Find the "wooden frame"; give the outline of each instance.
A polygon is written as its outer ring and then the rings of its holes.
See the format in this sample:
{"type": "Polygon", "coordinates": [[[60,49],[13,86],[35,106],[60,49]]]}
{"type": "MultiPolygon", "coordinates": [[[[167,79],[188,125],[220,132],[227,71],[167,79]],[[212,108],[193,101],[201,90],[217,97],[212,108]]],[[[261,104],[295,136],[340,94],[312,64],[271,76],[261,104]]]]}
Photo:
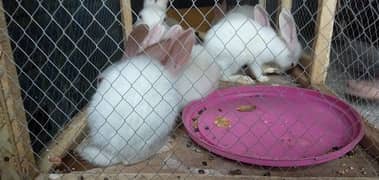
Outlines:
{"type": "MultiPolygon", "coordinates": [[[[5,147],[0,156],[3,161],[0,161],[0,168],[9,170],[9,178],[16,179],[22,179],[23,176],[32,177],[39,171],[41,173],[38,178],[45,179],[50,176],[54,176],[61,179],[79,179],[83,178],[87,179],[110,178],[154,178],[158,174],[135,174],[131,173],[111,174],[104,173],[98,174],[94,174],[89,171],[64,174],[49,174],[48,171],[55,165],[50,160],[51,157],[62,157],[70,147],[80,139],[81,132],[86,128],[86,113],[85,109],[74,117],[72,121],[54,141],[41,156],[37,165],[35,162],[30,144],[29,136],[26,132],[26,119],[23,110],[21,95],[19,90],[16,70],[14,63],[10,44],[7,35],[5,18],[3,12],[0,15],[0,29],[5,30],[0,35],[1,58],[0,67],[1,88],[0,95],[0,129],[0,145],[5,147]],[[21,138],[23,141],[16,141],[16,138],[21,138]],[[36,167],[38,165],[38,171],[36,167]]],[[[310,77],[306,76],[307,71],[300,68],[294,69],[291,73],[303,86],[313,88],[329,94],[335,95],[332,91],[325,86],[326,71],[329,61],[329,52],[333,29],[334,16],[337,0],[319,0],[321,10],[318,19],[316,41],[314,45],[314,54],[311,56],[303,55],[302,60],[306,66],[310,66],[310,77]]],[[[171,174],[160,173],[158,176],[164,179],[177,179],[183,177],[187,179],[196,179],[200,178],[209,179],[249,179],[253,178],[266,179],[284,179],[280,177],[246,176],[208,176],[193,174],[190,175],[177,173],[171,174]]],[[[379,156],[379,131],[365,122],[366,135],[360,144],[367,149],[369,153],[375,156],[379,156]]],[[[120,0],[120,4],[122,11],[122,21],[124,25],[124,37],[127,37],[132,28],[132,20],[130,0],[120,0]]],[[[378,178],[340,177],[317,177],[313,178],[301,177],[285,177],[289,180],[298,179],[360,179],[365,180],[378,178]]],[[[280,6],[288,8],[292,6],[292,0],[283,0],[280,6]]],[[[266,0],[260,0],[265,6],[266,0]]],[[[2,9],[2,1],[0,1],[0,6],[2,9]]]]}
{"type": "MultiPolygon", "coordinates": [[[[0,53],[1,57],[0,64],[1,73],[0,86],[0,100],[1,118],[0,120],[1,124],[0,131],[1,137],[1,155],[0,166],[3,170],[7,169],[11,174],[12,178],[20,179],[36,175],[37,171],[33,152],[31,146],[31,142],[27,128],[27,124],[21,96],[21,92],[19,86],[18,77],[13,56],[13,54],[7,31],[7,26],[4,12],[0,12],[0,53]]],[[[0,9],[3,9],[3,4],[0,0],[0,9]]],[[[4,173],[2,175],[3,178],[4,173]]]]}
{"type": "Polygon", "coordinates": [[[46,174],[42,174],[35,180],[41,180],[51,178],[57,180],[71,180],[84,179],[88,180],[103,179],[156,179],[175,180],[179,180],[183,179],[190,180],[197,180],[201,179],[206,180],[216,180],[220,179],[227,180],[249,180],[253,179],[266,180],[323,180],[375,180],[378,178],[372,177],[313,177],[288,177],[282,178],[284,177],[270,176],[271,177],[263,176],[252,176],[232,175],[222,176],[202,175],[190,174],[192,175],[184,174],[169,174],[165,173],[157,174],[154,173],[150,174],[134,174],[130,173],[110,174],[111,173],[94,174],[90,172],[85,173],[78,173],[58,174],[50,175],[46,174]]]}
{"type": "MultiPolygon", "coordinates": [[[[121,20],[123,24],[124,36],[124,38],[127,38],[132,29],[132,16],[131,1],[129,0],[120,0],[121,12],[122,15],[121,20]]],[[[125,40],[124,42],[126,42],[125,40]]]]}
{"type": "Polygon", "coordinates": [[[312,63],[311,67],[310,78],[311,84],[324,84],[326,79],[327,71],[329,64],[330,49],[333,32],[334,20],[337,3],[337,0],[319,0],[319,6],[320,11],[317,19],[316,34],[316,40],[314,46],[314,51],[312,63]]]}

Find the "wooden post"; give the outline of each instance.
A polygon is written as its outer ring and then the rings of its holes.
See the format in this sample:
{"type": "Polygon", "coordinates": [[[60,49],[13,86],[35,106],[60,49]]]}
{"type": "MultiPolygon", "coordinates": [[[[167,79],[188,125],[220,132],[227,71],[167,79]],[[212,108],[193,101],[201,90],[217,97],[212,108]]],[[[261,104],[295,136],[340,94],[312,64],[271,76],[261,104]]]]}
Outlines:
{"type": "Polygon", "coordinates": [[[121,16],[122,14],[121,18],[123,26],[124,36],[124,43],[125,45],[128,36],[132,30],[133,23],[132,22],[132,14],[131,1],[129,0],[120,0],[120,4],[121,16]]]}
{"type": "Polygon", "coordinates": [[[327,75],[327,71],[329,64],[330,53],[331,43],[333,32],[334,19],[336,8],[337,0],[320,0],[318,5],[319,11],[318,18],[316,28],[316,40],[314,46],[314,51],[313,58],[310,75],[311,84],[323,84],[325,81],[327,75]]]}
{"type": "MultiPolygon", "coordinates": [[[[19,174],[17,164],[19,163],[17,158],[13,158],[13,157],[17,157],[17,151],[15,139],[13,135],[11,124],[9,120],[9,116],[7,112],[6,103],[5,97],[4,96],[3,91],[0,91],[0,147],[1,145],[0,152],[0,166],[1,170],[5,173],[1,173],[1,175],[0,179],[21,179],[20,175],[19,174]]],[[[3,88],[1,84],[0,85],[1,90],[3,88]]],[[[5,75],[2,72],[1,76],[5,75]]]]}
{"type": "Polygon", "coordinates": [[[266,0],[259,0],[259,4],[262,5],[265,9],[266,7],[266,0]]]}
{"type": "MultiPolygon", "coordinates": [[[[8,162],[0,161],[8,169],[12,169],[23,177],[34,177],[37,171],[34,157],[31,145],[27,123],[22,100],[19,83],[11,46],[8,36],[7,25],[2,1],[0,1],[0,47],[1,55],[0,66],[4,69],[0,79],[1,87],[0,93],[1,93],[1,123],[2,125],[1,130],[2,138],[8,137],[5,141],[1,141],[0,148],[7,148],[8,152],[7,158],[4,157],[8,162]],[[13,162],[11,166],[11,162],[13,162]]],[[[4,156],[3,152],[1,155],[4,156]]]]}
{"type": "Polygon", "coordinates": [[[281,8],[286,8],[290,10],[291,10],[292,6],[292,0],[281,0],[280,3],[281,8]]]}

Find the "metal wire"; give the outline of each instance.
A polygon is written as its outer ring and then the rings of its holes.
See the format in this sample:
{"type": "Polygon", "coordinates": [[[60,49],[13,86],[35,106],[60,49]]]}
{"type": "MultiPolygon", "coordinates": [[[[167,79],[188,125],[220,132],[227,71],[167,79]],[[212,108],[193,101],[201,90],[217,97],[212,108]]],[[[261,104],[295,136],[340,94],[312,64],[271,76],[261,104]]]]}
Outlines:
{"type": "MultiPolygon", "coordinates": [[[[11,43],[14,63],[17,69],[19,82],[27,123],[22,125],[28,129],[30,136],[34,154],[37,160],[41,158],[41,152],[45,151],[49,143],[55,142],[56,135],[60,133],[77,113],[82,112],[84,107],[93,99],[97,88],[96,83],[100,74],[110,67],[120,62],[124,52],[123,44],[127,39],[123,35],[123,27],[119,1],[103,1],[99,0],[85,1],[3,1],[4,6],[0,11],[5,14],[7,27],[0,32],[6,35],[11,43]]],[[[169,152],[166,156],[159,154],[135,166],[134,173],[145,171],[156,174],[155,178],[165,179],[159,173],[193,173],[215,175],[221,175],[233,173],[240,174],[241,170],[257,175],[291,176],[297,173],[306,176],[318,176],[309,168],[297,169],[250,166],[240,162],[232,162],[208,152],[192,142],[184,131],[180,119],[174,123],[165,121],[178,115],[181,109],[189,100],[189,96],[205,96],[204,86],[214,88],[212,78],[202,72],[213,69],[213,64],[203,68],[199,62],[192,67],[198,70],[196,74],[185,74],[173,80],[158,63],[151,62],[141,65],[132,61],[130,73],[135,72],[135,76],[119,73],[115,79],[125,81],[125,89],[114,89],[112,85],[104,91],[103,98],[107,97],[107,93],[114,92],[114,97],[101,101],[111,107],[123,106],[128,108],[97,109],[93,106],[89,115],[104,120],[101,124],[92,125],[87,137],[93,136],[103,143],[102,147],[118,156],[108,158],[103,151],[92,157],[94,159],[104,156],[106,161],[118,161],[125,147],[133,151],[128,159],[140,158],[140,153],[159,148],[154,146],[146,148],[153,140],[165,141],[170,133],[170,140],[176,142],[175,147],[179,152],[169,152]],[[183,147],[199,153],[193,159],[202,163],[186,163],[187,158],[183,147]],[[179,81],[188,82],[187,90],[180,94],[174,84],[179,81]],[[223,167],[227,172],[207,168],[207,163],[215,162],[212,167],[222,167],[216,163],[226,163],[223,167]],[[149,67],[162,71],[153,75],[144,73],[149,67]],[[118,116],[120,124],[112,124],[106,120],[118,116]],[[126,87],[134,83],[141,83],[142,88],[126,87]],[[167,134],[159,134],[161,128],[171,129],[167,134]],[[159,84],[172,83],[168,88],[160,88],[159,84]],[[133,135],[126,135],[123,131],[126,126],[133,135]],[[98,112],[109,110],[107,117],[98,112]],[[132,137],[138,139],[140,144],[135,141],[131,141],[132,137]],[[155,126],[151,121],[162,122],[155,126]],[[130,119],[141,121],[129,122],[130,119]],[[106,130],[110,133],[100,134],[106,130]],[[154,97],[152,100],[145,97],[154,97]]],[[[326,84],[339,94],[341,98],[346,99],[346,80],[377,80],[379,71],[379,45],[378,36],[379,16],[379,3],[375,1],[357,1],[343,0],[338,3],[331,47],[330,64],[326,84]]],[[[258,137],[269,136],[277,139],[272,145],[285,140],[285,136],[295,136],[290,129],[279,134],[271,129],[275,126],[293,126],[304,127],[303,135],[318,123],[306,124],[299,119],[307,118],[305,112],[299,112],[293,116],[300,120],[290,125],[281,121],[262,127],[268,129],[262,134],[247,133],[237,134],[224,134],[235,138],[235,143],[231,146],[244,146],[247,154],[253,148],[263,148],[265,153],[260,156],[267,156],[275,150],[258,137]],[[248,137],[257,137],[256,144],[246,144],[242,140],[248,137]]],[[[317,1],[304,1],[294,0],[291,11],[297,25],[298,38],[306,53],[312,54],[318,10],[317,1]]],[[[371,124],[379,125],[379,104],[365,99],[348,99],[371,124]]],[[[61,168],[71,171],[73,166],[86,170],[91,168],[76,154],[67,148],[67,157],[73,160],[64,163],[61,168]]],[[[196,20],[210,27],[213,25],[209,16],[212,11],[203,12],[200,2],[193,1],[184,3],[202,15],[201,19],[196,20]]],[[[266,5],[273,28],[277,30],[276,22],[280,9],[277,2],[267,0],[266,5]]],[[[228,1],[228,9],[247,4],[255,5],[259,1],[228,1]]],[[[134,22],[138,19],[137,14],[142,7],[137,7],[137,2],[132,0],[134,22]]],[[[179,1],[169,2],[169,9],[178,13],[179,1]]],[[[185,26],[190,26],[185,17],[190,12],[185,12],[177,22],[185,26]]],[[[374,164],[375,158],[360,157],[365,163],[374,164]]],[[[365,169],[372,176],[378,176],[378,169],[365,169]]],[[[222,9],[222,5],[212,2],[211,10],[222,9]]],[[[223,112],[225,116],[243,117],[234,112],[223,112]]],[[[328,133],[320,134],[319,139],[328,138],[328,133]]],[[[316,148],[319,142],[312,142],[309,148],[316,148]]],[[[286,111],[277,113],[284,118],[288,115],[286,111]]],[[[278,97],[284,97],[286,93],[277,91],[278,97]]],[[[261,114],[258,119],[265,122],[265,114],[261,114]]],[[[249,126],[244,121],[236,121],[243,126],[249,126]]],[[[283,151],[283,159],[291,158],[283,151]]],[[[280,74],[286,78],[292,78],[289,74],[280,74]]],[[[121,174],[122,169],[112,171],[121,174]]],[[[103,83],[114,83],[104,79],[103,83]]],[[[219,137],[221,145],[224,137],[219,137]]],[[[214,37],[222,40],[226,37],[214,37]]],[[[283,100],[283,104],[292,105],[283,100]]],[[[198,57],[193,54],[192,60],[198,57]]],[[[234,26],[234,32],[239,30],[234,26]]],[[[81,142],[75,142],[77,147],[81,142]]],[[[290,83],[295,84],[293,78],[290,83]]],[[[379,89],[379,85],[372,87],[379,89]]]]}

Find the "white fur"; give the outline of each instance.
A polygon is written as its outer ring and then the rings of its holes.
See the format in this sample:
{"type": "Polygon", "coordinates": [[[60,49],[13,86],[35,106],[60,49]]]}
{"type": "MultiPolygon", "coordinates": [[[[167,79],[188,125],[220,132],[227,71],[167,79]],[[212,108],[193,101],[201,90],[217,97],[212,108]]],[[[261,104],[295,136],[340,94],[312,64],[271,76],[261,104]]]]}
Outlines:
{"type": "Polygon", "coordinates": [[[89,137],[78,146],[77,151],[82,158],[93,164],[100,166],[106,166],[118,163],[131,164],[137,163],[148,158],[159,151],[164,145],[173,126],[179,110],[188,102],[205,96],[217,87],[221,72],[217,64],[215,64],[210,56],[200,44],[193,47],[191,61],[185,66],[183,71],[175,77],[168,73],[156,60],[152,60],[145,56],[138,56],[134,58],[126,60],[122,60],[106,69],[102,74],[103,79],[89,104],[88,111],[89,115],[88,120],[88,124],[90,132],[89,137]]]}
{"type": "Polygon", "coordinates": [[[263,65],[270,62],[276,63],[284,71],[291,67],[291,65],[297,64],[302,49],[300,44],[296,42],[294,50],[290,50],[287,46],[286,42],[269,26],[262,26],[250,17],[245,15],[246,12],[238,13],[232,11],[229,13],[208,31],[204,39],[204,46],[210,53],[224,71],[223,80],[229,80],[232,75],[238,71],[242,65],[248,64],[252,68],[253,72],[259,81],[267,81],[268,77],[263,75],[263,65]]]}
{"type": "Polygon", "coordinates": [[[138,56],[131,59],[125,60],[121,60],[107,68],[102,74],[103,79],[97,89],[89,104],[88,111],[89,115],[88,120],[88,126],[90,131],[89,136],[77,149],[82,158],[93,164],[100,166],[106,166],[122,162],[125,164],[132,164],[148,158],[160,149],[165,143],[169,133],[174,123],[178,111],[177,106],[181,99],[180,95],[172,86],[177,79],[171,75],[161,66],[157,60],[152,60],[145,56],[138,56]]]}
{"type": "Polygon", "coordinates": [[[218,87],[218,83],[222,73],[220,67],[213,60],[211,55],[205,50],[203,46],[198,44],[193,47],[191,55],[191,61],[187,65],[183,73],[176,83],[176,87],[183,97],[183,101],[180,108],[181,108],[186,104],[191,101],[202,98],[209,94],[212,91],[218,87]]]}
{"type": "Polygon", "coordinates": [[[139,12],[140,20],[139,18],[135,24],[135,25],[144,24],[148,25],[150,29],[155,25],[160,24],[164,25],[166,29],[168,29],[168,25],[164,22],[166,17],[166,13],[168,0],[157,0],[155,3],[155,0],[145,0],[143,9],[139,12]]]}

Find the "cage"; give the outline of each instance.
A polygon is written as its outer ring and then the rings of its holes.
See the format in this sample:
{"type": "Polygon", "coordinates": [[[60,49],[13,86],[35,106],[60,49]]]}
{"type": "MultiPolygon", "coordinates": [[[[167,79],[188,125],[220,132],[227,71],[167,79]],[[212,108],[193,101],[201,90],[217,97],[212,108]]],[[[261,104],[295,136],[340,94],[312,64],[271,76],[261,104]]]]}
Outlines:
{"type": "MultiPolygon", "coordinates": [[[[379,147],[378,114],[379,84],[377,80],[379,51],[378,47],[379,5],[378,1],[324,0],[284,0],[280,1],[228,0],[221,1],[158,0],[132,1],[128,0],[56,1],[33,0],[29,1],[0,1],[0,42],[1,62],[0,66],[1,86],[0,102],[1,112],[1,177],[5,179],[123,179],[191,179],[199,178],[212,179],[303,179],[307,178],[324,179],[377,179],[379,171],[379,147]],[[192,77],[202,77],[201,86],[196,85],[200,80],[191,81],[191,76],[187,74],[181,74],[189,83],[189,92],[197,94],[196,98],[203,98],[211,92],[202,93],[202,88],[206,87],[214,90],[249,84],[252,87],[262,84],[269,86],[283,85],[315,90],[336,97],[356,108],[363,118],[365,136],[354,149],[338,159],[313,166],[299,167],[274,167],[248,164],[226,158],[209,151],[193,141],[183,126],[180,110],[162,110],[172,112],[171,117],[178,117],[171,128],[169,137],[163,148],[136,164],[126,165],[119,163],[101,167],[83,159],[76,150],[96,128],[101,129],[104,125],[96,126],[89,121],[91,108],[90,104],[104,81],[99,75],[120,64],[121,59],[145,62],[130,55],[130,42],[137,44],[136,48],[154,59],[157,51],[138,43],[147,43],[137,35],[145,33],[142,38],[156,36],[160,31],[150,34],[154,27],[139,26],[139,22],[154,20],[161,21],[169,28],[179,25],[184,29],[194,28],[196,36],[196,43],[202,45],[218,22],[226,19],[226,23],[230,23],[226,16],[236,8],[250,6],[248,13],[256,18],[253,8],[258,4],[267,11],[268,21],[266,25],[279,35],[281,30],[280,15],[284,8],[288,9],[294,20],[297,39],[302,47],[302,53],[296,66],[282,73],[278,73],[278,67],[270,63],[262,69],[270,81],[260,82],[256,70],[242,63],[238,68],[241,80],[217,78],[217,83],[212,84],[211,77],[205,75],[201,66],[196,66],[192,77]],[[150,13],[163,11],[162,17],[156,14],[149,14],[145,16],[141,13],[149,3],[154,5],[150,13]],[[156,5],[163,2],[164,7],[156,5]],[[138,34],[134,30],[138,27],[138,34]]],[[[145,78],[143,85],[147,85],[157,93],[158,99],[176,107],[175,95],[160,94],[159,85],[148,80],[160,78],[166,69],[155,64],[153,70],[143,74],[151,66],[126,65],[129,69],[125,76],[137,71],[145,78]]],[[[158,105],[144,106],[136,102],[130,114],[148,109],[152,112],[161,112],[158,105]]],[[[126,103],[132,103],[134,97],[154,96],[146,88],[143,94],[137,87],[131,95],[120,99],[129,99],[126,103]]],[[[158,43],[160,52],[167,50],[172,53],[171,49],[165,49],[165,43],[172,42],[159,39],[158,43]]],[[[191,53],[186,51],[175,58],[180,59],[193,59],[195,55],[187,56],[191,53]]],[[[123,131],[113,126],[108,135],[116,132],[115,136],[123,131]]],[[[186,45],[187,41],[177,44],[175,40],[173,48],[186,45]]],[[[237,36],[238,28],[228,34],[233,37],[237,36]]],[[[150,127],[149,134],[154,134],[159,130],[150,127]]],[[[216,61],[215,57],[209,55],[207,60],[216,61]]],[[[182,94],[180,101],[189,103],[182,94]]],[[[146,144],[147,140],[141,137],[139,141],[146,144]]],[[[218,70],[220,74],[226,73],[226,69],[218,70]]],[[[104,110],[113,105],[100,107],[104,110]]],[[[231,55],[228,59],[238,59],[231,55]]],[[[167,89],[176,89],[172,85],[167,89]]],[[[299,92],[296,96],[304,96],[299,92]]],[[[226,37],[216,37],[221,40],[226,37]]],[[[234,52],[225,52],[229,55],[234,52]]],[[[109,110],[114,112],[115,108],[109,110]]]]}

